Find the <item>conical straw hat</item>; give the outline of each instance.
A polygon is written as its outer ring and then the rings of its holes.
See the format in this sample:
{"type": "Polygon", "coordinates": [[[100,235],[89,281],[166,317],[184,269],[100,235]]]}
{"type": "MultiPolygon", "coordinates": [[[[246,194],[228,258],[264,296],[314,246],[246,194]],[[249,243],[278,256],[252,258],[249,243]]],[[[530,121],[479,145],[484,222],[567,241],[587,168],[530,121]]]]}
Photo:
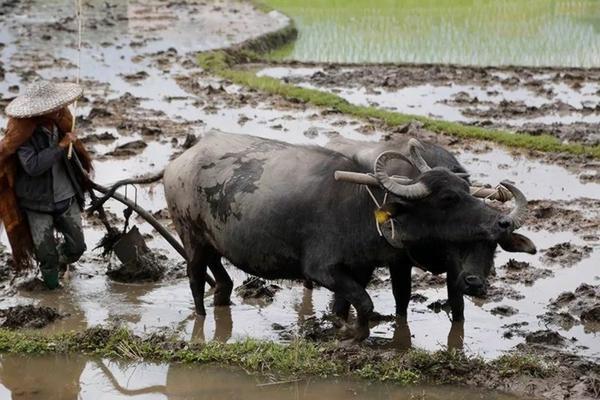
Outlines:
{"type": "Polygon", "coordinates": [[[41,80],[33,83],[24,90],[25,91],[8,104],[5,111],[8,116],[16,118],[25,118],[43,115],[60,109],[73,102],[83,94],[83,90],[78,84],[70,83],[55,83],[41,80]]]}

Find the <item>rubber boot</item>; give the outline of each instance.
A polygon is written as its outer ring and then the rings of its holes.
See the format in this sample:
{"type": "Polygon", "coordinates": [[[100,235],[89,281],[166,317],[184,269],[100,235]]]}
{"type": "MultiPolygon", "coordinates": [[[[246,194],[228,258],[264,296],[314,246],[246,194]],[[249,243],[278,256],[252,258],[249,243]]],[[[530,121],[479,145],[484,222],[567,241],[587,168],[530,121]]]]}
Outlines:
{"type": "Polygon", "coordinates": [[[59,274],[58,270],[43,270],[42,273],[42,277],[45,284],[47,288],[51,290],[55,289],[59,287],[59,274]]]}

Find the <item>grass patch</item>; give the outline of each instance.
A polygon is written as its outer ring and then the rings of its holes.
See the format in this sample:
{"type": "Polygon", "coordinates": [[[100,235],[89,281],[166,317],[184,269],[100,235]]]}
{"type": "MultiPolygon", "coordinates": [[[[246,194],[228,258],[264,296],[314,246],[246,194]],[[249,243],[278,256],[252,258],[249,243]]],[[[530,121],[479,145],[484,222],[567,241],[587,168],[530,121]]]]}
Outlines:
{"type": "Polygon", "coordinates": [[[235,69],[235,63],[262,60],[260,54],[249,51],[229,51],[221,50],[198,54],[198,62],[205,69],[235,83],[246,87],[275,95],[279,95],[289,100],[332,109],[342,113],[363,119],[376,119],[391,127],[396,127],[412,121],[418,121],[422,123],[424,128],[437,133],[463,138],[489,141],[509,147],[526,149],[544,152],[565,153],[589,156],[600,160],[600,145],[591,146],[569,143],[563,143],[555,137],[548,134],[537,135],[517,134],[506,131],[464,125],[459,123],[439,120],[421,116],[400,113],[369,106],[354,105],[337,95],[319,90],[300,87],[286,83],[274,78],[257,76],[254,71],[235,69]]]}
{"type": "Polygon", "coordinates": [[[503,377],[511,377],[517,375],[527,375],[538,378],[544,378],[552,375],[555,371],[555,366],[542,362],[535,356],[524,354],[506,354],[494,361],[494,365],[497,366],[499,375],[503,377]]]}
{"type": "Polygon", "coordinates": [[[500,372],[504,378],[524,374],[540,377],[547,376],[551,372],[544,363],[531,356],[509,355],[488,363],[478,357],[471,357],[457,351],[439,351],[431,353],[421,350],[411,350],[403,354],[364,347],[344,348],[333,342],[317,343],[300,340],[285,344],[250,339],[234,343],[209,342],[204,344],[191,344],[166,335],[151,335],[141,338],[122,328],[92,328],[84,331],[55,334],[33,333],[0,329],[0,352],[30,355],[37,354],[68,354],[75,353],[121,360],[193,363],[240,367],[249,372],[273,375],[281,379],[313,376],[324,377],[351,376],[376,381],[385,381],[405,385],[421,383],[443,384],[452,383],[464,383],[475,374],[500,372]]]}

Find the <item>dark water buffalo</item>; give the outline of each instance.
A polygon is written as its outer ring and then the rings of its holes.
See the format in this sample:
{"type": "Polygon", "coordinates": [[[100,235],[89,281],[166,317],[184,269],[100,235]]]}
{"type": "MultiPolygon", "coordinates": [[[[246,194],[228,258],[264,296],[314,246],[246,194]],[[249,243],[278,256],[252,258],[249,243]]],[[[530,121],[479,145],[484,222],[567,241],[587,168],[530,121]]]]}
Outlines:
{"type": "Polygon", "coordinates": [[[363,172],[357,161],[326,148],[295,145],[249,136],[213,132],[207,135],[168,166],[163,177],[169,210],[188,255],[188,273],[197,314],[205,314],[203,299],[206,268],[210,268],[216,280],[215,305],[228,303],[232,284],[220,261],[223,256],[245,272],[268,279],[310,279],[329,289],[351,304],[358,311],[355,339],[362,340],[369,335],[368,320],[374,306],[365,288],[376,265],[405,268],[407,255],[430,249],[428,255],[434,254],[441,259],[427,260],[428,265],[443,265],[454,277],[461,293],[470,293],[479,288],[492,264],[497,243],[512,251],[524,251],[525,242],[512,232],[520,226],[527,201],[515,187],[507,185],[517,200],[517,207],[508,214],[503,214],[470,195],[469,184],[445,167],[424,171],[415,179],[394,180],[386,170],[386,165],[397,158],[411,162],[399,153],[387,152],[377,158],[375,177],[380,184],[371,191],[381,199],[387,191],[387,201],[380,211],[389,216],[396,226],[395,234],[380,236],[376,228],[373,201],[361,185],[333,180],[335,171],[363,172]]]}
{"type": "MultiPolygon", "coordinates": [[[[411,279],[412,265],[436,274],[448,273],[447,282],[448,296],[454,322],[464,320],[464,305],[463,294],[480,295],[485,293],[484,281],[475,275],[469,279],[470,284],[465,287],[460,260],[460,254],[456,254],[456,247],[447,250],[442,244],[429,243],[424,245],[416,245],[407,250],[403,257],[398,257],[396,262],[390,270],[391,282],[396,304],[396,315],[406,316],[411,293],[411,279]],[[440,248],[439,252],[431,251],[440,248]]],[[[351,158],[359,164],[365,173],[371,172],[378,155],[386,151],[395,151],[407,156],[409,160],[397,159],[389,163],[386,170],[391,174],[416,178],[422,173],[417,166],[426,169],[430,167],[444,167],[462,177],[465,181],[469,182],[467,171],[450,152],[437,144],[426,142],[417,142],[418,146],[414,146],[414,141],[410,137],[402,136],[387,141],[379,142],[360,142],[340,137],[329,142],[326,146],[351,158]]],[[[521,241],[520,246],[511,248],[510,243],[501,243],[510,251],[522,251],[535,254],[535,246],[527,239],[515,233],[511,239],[521,241]]],[[[341,317],[348,316],[349,304],[337,295],[334,305],[334,312],[341,317]]],[[[491,267],[482,265],[485,276],[491,267]]],[[[471,247],[468,251],[474,251],[471,247]]]]}
{"type": "MultiPolygon", "coordinates": [[[[341,137],[335,138],[328,143],[326,147],[341,153],[357,162],[362,168],[362,172],[371,173],[378,155],[386,151],[395,151],[401,153],[410,159],[415,150],[410,145],[410,136],[400,136],[391,140],[380,142],[374,142],[356,141],[341,137]]],[[[450,265],[440,265],[439,261],[430,268],[421,262],[412,259],[408,252],[403,257],[399,256],[394,266],[390,271],[391,282],[396,304],[396,315],[406,316],[411,295],[411,278],[412,266],[417,265],[424,269],[434,273],[447,273],[450,265]]],[[[444,167],[453,172],[460,175],[465,181],[469,182],[467,170],[458,162],[455,156],[444,148],[436,144],[427,142],[420,142],[420,154],[429,167],[444,167]]],[[[461,321],[464,317],[464,302],[456,284],[449,279],[447,287],[454,321],[461,321]]],[[[414,163],[401,159],[397,159],[387,165],[387,170],[390,174],[417,178],[421,173],[414,163]]],[[[349,309],[349,303],[337,295],[334,305],[334,312],[343,318],[348,316],[349,309]]]]}

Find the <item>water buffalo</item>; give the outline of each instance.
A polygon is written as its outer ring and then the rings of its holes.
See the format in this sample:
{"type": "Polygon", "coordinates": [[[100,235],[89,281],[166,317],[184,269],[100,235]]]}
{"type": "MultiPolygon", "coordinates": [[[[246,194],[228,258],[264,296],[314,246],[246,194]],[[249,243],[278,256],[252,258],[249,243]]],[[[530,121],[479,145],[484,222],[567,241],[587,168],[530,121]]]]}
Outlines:
{"type": "MultiPolygon", "coordinates": [[[[375,161],[380,154],[386,151],[394,151],[399,152],[409,158],[412,162],[401,159],[397,159],[387,165],[387,170],[390,174],[415,178],[420,175],[420,171],[411,158],[414,153],[409,136],[399,136],[390,140],[379,142],[360,142],[342,137],[337,137],[330,141],[326,147],[341,153],[357,162],[362,168],[362,172],[368,173],[372,171],[375,161]]],[[[448,272],[437,264],[432,268],[428,268],[426,264],[414,262],[407,252],[403,257],[399,256],[393,268],[390,269],[391,284],[396,304],[396,315],[406,316],[411,295],[411,277],[412,267],[415,263],[423,269],[436,273],[448,272]]],[[[460,175],[468,184],[469,181],[467,171],[458,161],[454,155],[442,147],[430,142],[420,142],[420,153],[425,162],[432,167],[444,167],[453,172],[460,175]]],[[[454,322],[464,319],[464,304],[461,300],[463,295],[457,292],[455,282],[448,281],[448,291],[451,302],[454,322]]],[[[335,314],[345,319],[348,314],[350,304],[340,296],[336,296],[333,308],[335,314]]]]}
{"type": "MultiPolygon", "coordinates": [[[[350,303],[358,311],[354,338],[360,341],[369,335],[368,320],[374,306],[365,289],[376,265],[385,265],[407,269],[404,259],[428,247],[455,278],[461,294],[477,291],[492,263],[497,242],[511,251],[523,251],[528,242],[512,232],[521,225],[527,202],[517,187],[507,184],[517,201],[517,206],[508,214],[503,214],[470,195],[468,183],[450,170],[440,167],[421,172],[416,179],[390,177],[385,165],[396,159],[412,162],[400,153],[385,152],[377,157],[374,176],[379,184],[371,190],[380,199],[387,193],[387,201],[379,211],[395,222],[395,234],[380,236],[375,226],[373,201],[363,186],[334,180],[335,171],[362,172],[362,167],[354,160],[338,152],[320,147],[296,145],[250,136],[213,132],[206,135],[193,147],[169,164],[164,174],[164,185],[169,211],[188,255],[188,274],[197,314],[205,315],[203,300],[206,268],[210,268],[216,280],[215,305],[228,303],[232,283],[221,263],[221,257],[227,258],[232,264],[248,273],[268,279],[310,279],[329,289],[350,303]]],[[[437,265],[436,260],[427,260],[428,265],[437,265]]]]}
{"type": "MultiPolygon", "coordinates": [[[[467,171],[450,152],[434,143],[418,142],[406,136],[401,136],[391,140],[380,142],[359,142],[341,137],[328,142],[327,147],[339,152],[356,161],[365,173],[371,172],[378,155],[386,151],[398,151],[410,160],[397,159],[387,165],[387,171],[391,174],[417,178],[422,172],[417,166],[425,170],[431,167],[445,167],[469,182],[467,171]]],[[[463,294],[480,295],[485,294],[484,281],[476,276],[470,279],[471,283],[468,288],[463,288],[464,284],[457,280],[463,276],[460,271],[462,264],[452,261],[451,254],[455,253],[456,247],[450,249],[440,248],[440,252],[432,252],[438,245],[433,246],[429,244],[414,246],[401,257],[399,256],[390,273],[392,288],[396,304],[396,315],[406,316],[411,293],[411,277],[412,267],[416,266],[435,274],[448,273],[447,282],[448,297],[451,308],[453,321],[458,322],[464,320],[464,307],[463,294]]],[[[515,233],[510,239],[521,241],[520,246],[510,250],[510,243],[501,242],[510,251],[536,252],[535,246],[527,239],[515,233]]],[[[334,313],[343,318],[347,316],[350,304],[339,296],[335,296],[334,313]]],[[[483,273],[479,276],[485,276],[491,267],[490,263],[481,266],[483,273]]],[[[490,262],[490,257],[483,257],[490,262]]],[[[454,258],[461,256],[454,254],[454,258]]]]}

